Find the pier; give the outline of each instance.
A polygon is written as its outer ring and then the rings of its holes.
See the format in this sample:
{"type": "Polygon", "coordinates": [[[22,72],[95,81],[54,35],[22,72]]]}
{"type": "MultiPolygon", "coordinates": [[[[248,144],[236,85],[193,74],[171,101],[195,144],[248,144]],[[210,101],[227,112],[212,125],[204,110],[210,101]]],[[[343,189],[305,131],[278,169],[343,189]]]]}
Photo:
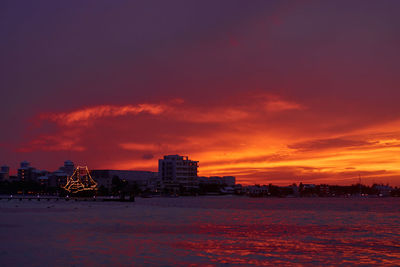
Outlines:
{"type": "Polygon", "coordinates": [[[0,196],[0,201],[26,201],[24,200],[31,201],[48,201],[48,202],[52,201],[56,202],[57,201],[89,201],[118,202],[135,202],[135,201],[134,197],[124,198],[126,197],[71,197],[65,197],[43,196],[0,196]]]}

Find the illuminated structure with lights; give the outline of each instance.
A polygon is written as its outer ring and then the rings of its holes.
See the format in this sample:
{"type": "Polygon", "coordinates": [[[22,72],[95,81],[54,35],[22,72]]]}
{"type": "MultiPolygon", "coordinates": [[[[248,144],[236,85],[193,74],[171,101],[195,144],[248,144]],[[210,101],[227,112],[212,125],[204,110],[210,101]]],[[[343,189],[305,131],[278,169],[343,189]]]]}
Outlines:
{"type": "Polygon", "coordinates": [[[69,192],[72,193],[76,193],[84,191],[95,191],[97,188],[97,184],[92,178],[87,167],[88,166],[81,167],[83,166],[78,166],[75,170],[72,175],[67,178],[67,182],[65,186],[63,188],[69,192]]]}

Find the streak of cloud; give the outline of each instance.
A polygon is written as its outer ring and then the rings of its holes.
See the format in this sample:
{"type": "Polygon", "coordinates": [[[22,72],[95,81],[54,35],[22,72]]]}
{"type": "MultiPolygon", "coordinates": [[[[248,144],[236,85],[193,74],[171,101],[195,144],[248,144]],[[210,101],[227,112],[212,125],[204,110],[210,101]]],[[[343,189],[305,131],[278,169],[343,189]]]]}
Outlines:
{"type": "Polygon", "coordinates": [[[158,115],[165,111],[166,107],[161,105],[153,104],[140,104],[136,105],[116,106],[104,105],[100,106],[90,107],[69,112],[50,114],[44,114],[39,117],[43,120],[50,120],[58,123],[59,124],[70,125],[76,123],[87,123],[93,120],[106,117],[114,117],[130,115],[136,115],[142,113],[146,113],[154,115],[158,115]]]}

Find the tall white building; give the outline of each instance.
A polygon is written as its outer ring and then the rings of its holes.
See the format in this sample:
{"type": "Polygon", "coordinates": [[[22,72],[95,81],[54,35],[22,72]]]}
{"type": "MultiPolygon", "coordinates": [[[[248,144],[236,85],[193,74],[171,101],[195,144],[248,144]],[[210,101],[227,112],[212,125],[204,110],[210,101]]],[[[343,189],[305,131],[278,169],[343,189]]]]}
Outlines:
{"type": "Polygon", "coordinates": [[[164,188],[168,191],[178,192],[176,191],[192,192],[199,188],[197,175],[198,169],[198,161],[189,160],[188,156],[170,155],[166,155],[163,159],[159,159],[159,175],[164,188]]]}

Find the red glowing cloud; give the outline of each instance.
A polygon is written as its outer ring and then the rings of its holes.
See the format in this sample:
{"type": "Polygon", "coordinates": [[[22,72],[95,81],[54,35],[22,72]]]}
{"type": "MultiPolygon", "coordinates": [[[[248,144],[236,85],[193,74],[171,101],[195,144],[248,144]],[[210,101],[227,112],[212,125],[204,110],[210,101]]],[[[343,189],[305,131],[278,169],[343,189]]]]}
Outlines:
{"type": "MultiPolygon", "coordinates": [[[[387,122],[385,126],[372,124],[355,129],[351,127],[338,129],[334,136],[325,130],[336,125],[345,125],[342,120],[326,123],[326,114],[316,115],[313,107],[277,96],[247,93],[211,107],[180,101],[167,102],[160,104],[135,104],[123,106],[97,106],[59,113],[47,113],[38,117],[41,122],[55,123],[56,131],[52,134],[42,134],[35,137],[27,144],[20,148],[20,152],[47,151],[71,151],[94,168],[137,169],[157,170],[157,159],[166,154],[185,154],[200,162],[199,175],[235,175],[241,183],[261,183],[265,182],[284,183],[303,181],[348,183],[360,174],[373,181],[385,180],[396,182],[399,171],[397,167],[396,156],[400,149],[400,132],[393,132],[397,127],[398,121],[387,122]]],[[[350,122],[356,119],[349,116],[346,120],[350,122]]]]}
{"type": "Polygon", "coordinates": [[[164,106],[153,104],[140,104],[136,105],[118,106],[105,105],[86,108],[66,113],[46,114],[41,115],[40,118],[44,120],[48,119],[49,120],[59,123],[59,124],[70,125],[81,122],[86,123],[96,119],[100,119],[106,117],[114,117],[130,115],[135,115],[141,113],[148,113],[153,115],[157,115],[161,113],[165,110],[164,106]]]}

